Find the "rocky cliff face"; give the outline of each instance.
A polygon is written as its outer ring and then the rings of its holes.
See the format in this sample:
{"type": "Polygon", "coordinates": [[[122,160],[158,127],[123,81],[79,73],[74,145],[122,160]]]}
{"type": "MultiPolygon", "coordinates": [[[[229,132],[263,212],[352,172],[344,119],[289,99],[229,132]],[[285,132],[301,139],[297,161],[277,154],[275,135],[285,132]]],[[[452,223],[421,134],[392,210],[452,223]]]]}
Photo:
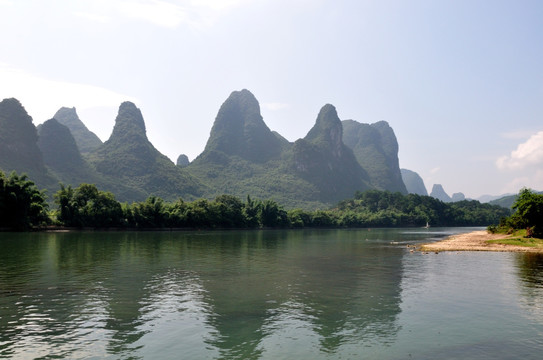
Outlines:
{"type": "Polygon", "coordinates": [[[88,129],[78,116],[75,108],[62,107],[55,114],[53,118],[57,120],[61,124],[67,126],[71,133],[76,143],[78,148],[81,153],[88,153],[93,151],[102,145],[102,141],[92,132],[88,129]]]}
{"type": "Polygon", "coordinates": [[[38,137],[37,131],[32,119],[18,100],[13,98],[0,101],[0,168],[6,171],[16,170],[18,172],[25,172],[30,175],[35,176],[45,171],[42,155],[37,145],[38,137]]]}
{"type": "Polygon", "coordinates": [[[342,121],[345,135],[344,136],[344,141],[347,146],[353,150],[357,160],[368,175],[370,179],[370,183],[374,188],[407,194],[407,190],[402,178],[399,166],[398,152],[399,148],[394,132],[387,122],[382,121],[372,124],[364,124],[351,120],[342,121]]]}
{"type": "Polygon", "coordinates": [[[260,108],[258,102],[252,93],[245,89],[240,91],[234,91],[222,105],[217,115],[204,151],[204,155],[211,152],[221,152],[228,155],[234,155],[253,162],[265,162],[280,155],[281,149],[281,141],[270,130],[264,122],[260,112],[260,108]]]}
{"type": "Polygon", "coordinates": [[[58,180],[49,172],[44,163],[42,154],[38,146],[38,135],[32,119],[18,100],[13,98],[0,101],[0,169],[6,173],[13,171],[20,173],[26,173],[32,181],[36,183],[39,188],[45,188],[52,190],[57,184],[58,180]]]}
{"type": "Polygon", "coordinates": [[[363,191],[368,189],[368,176],[357,161],[352,151],[343,142],[343,128],[334,106],[327,104],[320,110],[315,124],[304,139],[297,140],[292,149],[292,166],[297,174],[314,185],[319,189],[321,201],[335,201],[354,196],[355,191],[363,191]]]}
{"type": "Polygon", "coordinates": [[[177,159],[176,164],[179,167],[183,167],[181,168],[187,167],[190,163],[189,159],[186,154],[181,154],[177,159]]]}
{"type": "Polygon", "coordinates": [[[339,160],[345,152],[345,146],[343,142],[343,126],[337,114],[336,108],[332,104],[327,104],[322,107],[317,117],[315,125],[310,130],[304,139],[306,141],[314,144],[329,152],[332,157],[339,160]]]}
{"type": "Polygon", "coordinates": [[[427,190],[424,184],[423,180],[419,175],[419,174],[413,171],[406,169],[401,169],[401,173],[403,181],[407,189],[408,193],[410,193],[427,196],[428,194],[427,190]]]}
{"type": "Polygon", "coordinates": [[[51,119],[42,124],[39,128],[39,134],[38,145],[42,153],[45,164],[52,169],[64,173],[68,173],[77,171],[87,165],[82,158],[73,136],[68,128],[60,123],[55,119],[51,119]]]}

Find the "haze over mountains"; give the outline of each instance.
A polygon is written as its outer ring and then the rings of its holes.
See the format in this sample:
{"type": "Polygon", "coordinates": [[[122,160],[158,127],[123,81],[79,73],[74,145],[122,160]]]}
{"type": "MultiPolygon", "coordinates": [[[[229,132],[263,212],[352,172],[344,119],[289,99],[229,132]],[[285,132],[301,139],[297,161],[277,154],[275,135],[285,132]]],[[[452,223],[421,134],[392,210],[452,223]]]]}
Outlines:
{"type": "MultiPolygon", "coordinates": [[[[406,193],[427,194],[423,181],[415,172],[399,168],[398,145],[393,129],[384,120],[370,125],[350,120],[341,121],[334,106],[330,104],[324,105],[316,116],[315,123],[304,138],[291,142],[269,129],[262,118],[258,101],[249,90],[233,91],[219,109],[204,151],[191,163],[185,155],[180,155],[176,164],[159,152],[147,138],[145,122],[141,111],[132,102],[125,102],[120,105],[111,137],[104,143],[82,123],[74,108],[61,108],[54,116],[36,129],[24,108],[16,99],[5,99],[0,104],[0,169],[6,172],[13,170],[26,173],[42,188],[46,188],[51,195],[57,191],[59,182],[76,186],[82,183],[94,183],[102,189],[113,192],[120,201],[140,201],[152,195],[168,200],[182,199],[191,200],[201,197],[211,198],[223,194],[229,194],[241,197],[271,198],[288,207],[316,208],[329,206],[352,196],[357,191],[375,189],[406,193]]],[[[435,193],[446,201],[451,201],[450,197],[435,193]]]]}

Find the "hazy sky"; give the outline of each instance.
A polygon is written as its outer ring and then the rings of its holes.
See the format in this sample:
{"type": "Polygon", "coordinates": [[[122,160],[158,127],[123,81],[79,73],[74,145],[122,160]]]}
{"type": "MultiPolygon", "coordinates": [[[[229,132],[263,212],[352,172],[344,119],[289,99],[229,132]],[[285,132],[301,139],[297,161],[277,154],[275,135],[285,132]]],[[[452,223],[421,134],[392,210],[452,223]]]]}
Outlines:
{"type": "Polygon", "coordinates": [[[543,1],[455,0],[399,1],[283,0],[0,0],[0,98],[18,97],[37,125],[51,118],[60,106],[75,107],[84,123],[104,141],[109,138],[120,102],[130,99],[142,110],[151,142],[174,161],[181,152],[193,159],[203,150],[218,109],[233,90],[249,89],[259,100],[265,123],[291,141],[304,137],[314,123],[320,108],[328,102],[336,106],[340,118],[369,123],[385,120],[393,127],[400,146],[400,166],[420,173],[429,191],[434,183],[441,183],[449,194],[461,191],[470,197],[516,191],[525,186],[543,191],[543,1]]]}

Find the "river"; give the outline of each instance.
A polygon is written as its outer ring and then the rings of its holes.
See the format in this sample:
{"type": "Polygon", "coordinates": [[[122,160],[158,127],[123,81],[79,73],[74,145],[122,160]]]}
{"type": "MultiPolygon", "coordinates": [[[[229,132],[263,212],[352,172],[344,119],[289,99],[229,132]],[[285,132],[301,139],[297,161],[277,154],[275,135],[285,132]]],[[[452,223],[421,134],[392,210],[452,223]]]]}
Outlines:
{"type": "Polygon", "coordinates": [[[471,231],[467,228],[433,228],[425,229],[297,230],[161,232],[0,233],[0,359],[391,359],[540,359],[543,352],[543,256],[535,254],[466,252],[419,253],[411,251],[410,245],[437,240],[454,233],[471,231]]]}

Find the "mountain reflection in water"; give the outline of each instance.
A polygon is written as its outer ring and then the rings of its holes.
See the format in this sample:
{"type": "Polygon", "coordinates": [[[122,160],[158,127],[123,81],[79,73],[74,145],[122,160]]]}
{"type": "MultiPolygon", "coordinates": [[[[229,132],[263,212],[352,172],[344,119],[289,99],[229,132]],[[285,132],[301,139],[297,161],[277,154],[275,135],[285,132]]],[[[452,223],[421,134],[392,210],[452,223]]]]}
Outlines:
{"type": "Polygon", "coordinates": [[[97,232],[20,234],[0,233],[0,358],[107,358],[116,359],[179,358],[201,359],[356,358],[404,358],[411,354],[423,358],[456,358],[470,353],[475,358],[487,356],[489,349],[500,349],[491,354],[496,358],[506,358],[513,351],[527,358],[542,345],[537,334],[542,334],[542,256],[520,254],[457,254],[425,255],[410,252],[406,245],[441,237],[462,229],[426,231],[393,229],[369,231],[365,230],[304,230],[204,232],[97,232]],[[512,334],[527,341],[515,343],[499,340],[502,347],[490,344],[487,336],[508,338],[512,334]],[[496,334],[477,332],[478,328],[496,329],[496,334]],[[465,272],[478,275],[458,282],[465,272]],[[495,321],[514,325],[497,329],[495,321]],[[494,284],[491,273],[504,273],[494,284]],[[490,299],[499,299],[493,306],[488,306],[490,299]],[[474,349],[485,349],[479,355],[474,349]]]}

